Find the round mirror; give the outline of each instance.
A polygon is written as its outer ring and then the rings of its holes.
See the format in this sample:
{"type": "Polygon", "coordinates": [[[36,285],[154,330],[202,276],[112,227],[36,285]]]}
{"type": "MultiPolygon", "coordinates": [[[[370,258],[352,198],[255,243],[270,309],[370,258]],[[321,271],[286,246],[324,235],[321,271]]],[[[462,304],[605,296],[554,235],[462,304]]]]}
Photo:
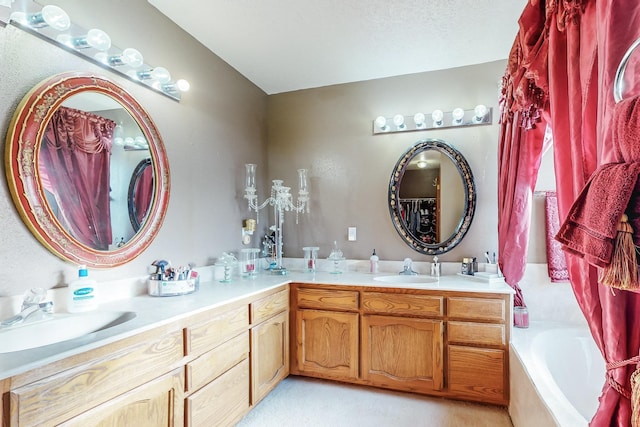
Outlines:
{"type": "MultiPolygon", "coordinates": [[[[121,265],[138,256],[154,239],[164,219],[169,197],[169,167],[163,143],[156,126],[141,105],[123,89],[101,76],[81,73],[64,73],[43,81],[25,96],[13,117],[7,137],[6,152],[7,176],[12,196],[21,216],[36,238],[61,259],[96,268],[121,265]],[[135,227],[131,222],[129,212],[129,187],[136,170],[144,159],[148,159],[146,210],[135,227]]],[[[146,172],[140,171],[140,180],[146,172]]]]}
{"type": "Polygon", "coordinates": [[[471,170],[465,158],[454,148],[443,141],[435,139],[420,140],[402,155],[398,161],[391,176],[389,188],[389,207],[392,221],[401,238],[413,249],[423,254],[436,255],[450,251],[460,242],[468,230],[474,215],[476,195],[475,184],[471,170]]]}

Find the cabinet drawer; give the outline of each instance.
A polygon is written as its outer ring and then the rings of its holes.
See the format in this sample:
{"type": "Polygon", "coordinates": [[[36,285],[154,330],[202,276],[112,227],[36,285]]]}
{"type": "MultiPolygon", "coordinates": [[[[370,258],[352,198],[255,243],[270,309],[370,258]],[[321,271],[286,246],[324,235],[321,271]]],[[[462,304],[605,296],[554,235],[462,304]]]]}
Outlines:
{"type": "Polygon", "coordinates": [[[496,321],[501,322],[505,321],[506,315],[506,305],[505,300],[501,299],[483,298],[459,297],[448,297],[448,317],[455,318],[475,320],[496,321]]]}
{"type": "Polygon", "coordinates": [[[289,306],[289,291],[287,289],[265,297],[252,303],[251,306],[251,321],[252,325],[257,324],[278,313],[286,310],[289,306]]]}
{"type": "Polygon", "coordinates": [[[479,345],[485,345],[502,346],[506,344],[505,325],[501,324],[494,324],[482,323],[484,324],[466,322],[448,321],[448,342],[453,343],[479,345]]]}
{"type": "Polygon", "coordinates": [[[249,322],[249,311],[247,305],[243,305],[235,309],[213,315],[213,317],[202,323],[188,328],[187,354],[193,354],[197,355],[218,346],[225,341],[243,331],[248,330],[249,322]]]}
{"type": "Polygon", "coordinates": [[[194,391],[216,378],[232,367],[248,357],[249,351],[249,332],[247,331],[227,341],[210,351],[205,353],[201,356],[186,365],[186,383],[187,391],[194,391]]]}
{"type": "Polygon", "coordinates": [[[364,292],[362,299],[362,305],[365,313],[378,313],[432,317],[443,315],[443,297],[438,296],[397,294],[372,292],[364,292]]]}
{"type": "Polygon", "coordinates": [[[185,427],[210,426],[227,426],[234,425],[249,409],[249,388],[250,384],[249,373],[249,361],[246,359],[186,399],[185,410],[186,416],[185,427]]]}
{"type": "Polygon", "coordinates": [[[328,309],[343,310],[358,310],[358,291],[336,290],[299,288],[297,291],[297,307],[308,308],[328,309]]]}
{"type": "Polygon", "coordinates": [[[9,393],[12,407],[10,425],[23,426],[56,424],[120,395],[133,387],[151,380],[166,372],[168,366],[173,366],[183,358],[183,348],[182,331],[180,330],[129,347],[88,363],[73,367],[52,376],[15,389],[9,393]]]}

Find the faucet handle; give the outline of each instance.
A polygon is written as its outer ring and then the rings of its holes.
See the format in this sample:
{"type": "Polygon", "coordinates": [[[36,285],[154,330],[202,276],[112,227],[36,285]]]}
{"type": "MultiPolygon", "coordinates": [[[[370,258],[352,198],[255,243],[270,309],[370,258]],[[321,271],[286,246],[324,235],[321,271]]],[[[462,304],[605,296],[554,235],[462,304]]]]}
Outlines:
{"type": "Polygon", "coordinates": [[[38,287],[34,287],[36,288],[32,288],[25,292],[23,299],[21,311],[28,307],[38,304],[42,302],[46,299],[46,293],[47,293],[45,289],[38,287]]]}

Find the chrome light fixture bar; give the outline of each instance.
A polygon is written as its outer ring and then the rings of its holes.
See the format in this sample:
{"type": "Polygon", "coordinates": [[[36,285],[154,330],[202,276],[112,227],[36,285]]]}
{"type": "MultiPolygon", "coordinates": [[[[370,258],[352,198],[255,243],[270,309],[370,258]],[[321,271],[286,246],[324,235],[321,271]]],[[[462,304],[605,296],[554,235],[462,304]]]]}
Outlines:
{"type": "Polygon", "coordinates": [[[405,132],[430,130],[457,127],[465,127],[481,125],[488,125],[492,124],[492,108],[481,104],[472,109],[467,109],[457,108],[451,111],[447,112],[440,110],[435,110],[428,114],[420,112],[410,116],[405,116],[398,114],[392,117],[379,116],[373,120],[373,135],[382,134],[405,132]]]}
{"type": "Polygon", "coordinates": [[[110,38],[106,32],[95,28],[88,30],[72,23],[69,17],[61,8],[51,5],[41,7],[34,2],[16,1],[13,5],[8,18],[0,16],[0,20],[5,20],[10,24],[104,68],[108,69],[134,82],[179,102],[183,92],[189,89],[189,83],[182,79],[174,81],[166,68],[146,64],[141,53],[135,49],[131,48],[121,49],[113,45],[110,38]]]}

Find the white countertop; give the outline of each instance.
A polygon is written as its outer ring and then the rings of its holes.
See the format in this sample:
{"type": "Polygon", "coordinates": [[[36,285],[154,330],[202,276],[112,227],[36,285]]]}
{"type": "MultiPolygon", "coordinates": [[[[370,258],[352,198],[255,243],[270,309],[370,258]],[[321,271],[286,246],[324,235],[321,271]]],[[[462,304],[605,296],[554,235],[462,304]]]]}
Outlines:
{"type": "MultiPolygon", "coordinates": [[[[365,273],[353,273],[333,274],[326,272],[306,273],[291,271],[288,275],[280,276],[261,274],[253,279],[236,279],[229,283],[220,283],[215,281],[201,282],[199,291],[188,295],[172,297],[154,297],[142,295],[101,304],[98,310],[121,311],[131,311],[136,313],[136,317],[128,321],[110,328],[74,339],[33,349],[6,353],[0,353],[0,379],[7,378],[27,371],[140,333],[214,307],[232,302],[290,282],[323,284],[350,285],[397,288],[426,289],[445,291],[480,292],[512,294],[514,290],[502,281],[490,283],[473,278],[456,275],[440,277],[437,283],[417,284],[394,284],[373,280],[377,276],[390,276],[394,273],[369,274],[365,273]]],[[[0,351],[2,346],[0,331],[0,351]]]]}

